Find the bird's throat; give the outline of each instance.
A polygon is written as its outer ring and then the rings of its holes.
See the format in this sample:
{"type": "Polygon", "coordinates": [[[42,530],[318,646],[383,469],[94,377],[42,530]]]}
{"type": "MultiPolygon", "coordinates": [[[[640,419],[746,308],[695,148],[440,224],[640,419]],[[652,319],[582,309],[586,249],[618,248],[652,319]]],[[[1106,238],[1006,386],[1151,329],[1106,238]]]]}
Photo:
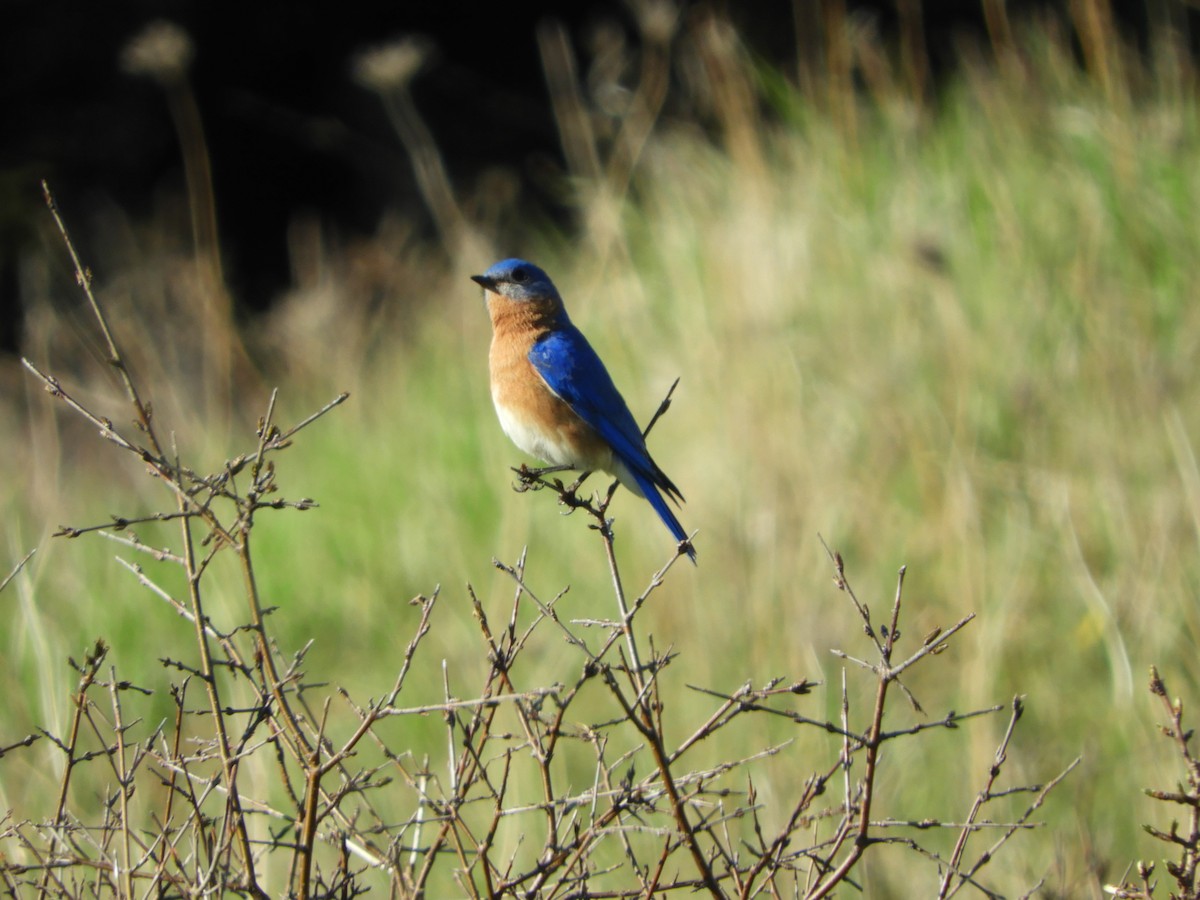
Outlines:
{"type": "Polygon", "coordinates": [[[560,326],[563,313],[561,302],[555,299],[517,301],[489,291],[487,306],[495,334],[516,334],[541,336],[553,329],[560,326]]]}

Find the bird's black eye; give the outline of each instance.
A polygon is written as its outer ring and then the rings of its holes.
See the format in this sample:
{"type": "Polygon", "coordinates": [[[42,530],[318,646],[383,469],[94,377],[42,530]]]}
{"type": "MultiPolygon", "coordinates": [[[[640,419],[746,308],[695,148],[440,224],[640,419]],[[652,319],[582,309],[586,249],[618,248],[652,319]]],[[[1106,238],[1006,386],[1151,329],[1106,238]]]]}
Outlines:
{"type": "Polygon", "coordinates": [[[525,268],[519,267],[512,272],[511,279],[512,282],[518,284],[522,284],[529,280],[529,273],[525,268]]]}

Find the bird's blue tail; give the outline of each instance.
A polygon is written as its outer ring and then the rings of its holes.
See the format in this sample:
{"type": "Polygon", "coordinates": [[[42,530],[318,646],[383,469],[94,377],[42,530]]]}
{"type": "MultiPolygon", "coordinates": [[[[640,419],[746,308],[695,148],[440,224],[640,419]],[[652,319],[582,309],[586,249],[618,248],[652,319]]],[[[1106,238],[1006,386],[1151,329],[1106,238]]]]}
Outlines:
{"type": "MultiPolygon", "coordinates": [[[[677,541],[682,542],[689,541],[688,535],[660,491],[657,483],[641,470],[631,468],[630,473],[636,481],[643,494],[677,541]]],[[[686,553],[695,566],[697,560],[695,550],[688,542],[686,553]]],[[[664,489],[670,491],[673,496],[679,493],[663,474],[664,489]]]]}

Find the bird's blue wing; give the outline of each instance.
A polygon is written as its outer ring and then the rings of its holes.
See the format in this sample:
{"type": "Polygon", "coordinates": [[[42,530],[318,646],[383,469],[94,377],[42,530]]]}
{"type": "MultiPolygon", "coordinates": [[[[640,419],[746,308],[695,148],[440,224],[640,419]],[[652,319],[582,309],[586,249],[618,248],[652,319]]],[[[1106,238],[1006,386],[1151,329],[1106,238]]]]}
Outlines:
{"type": "MultiPolygon", "coordinates": [[[[568,324],[538,340],[529,351],[528,358],[550,389],[606,441],[634,478],[641,492],[677,540],[688,541],[687,534],[660,492],[660,488],[674,499],[682,499],[681,493],[650,457],[641,431],[602,362],[581,332],[572,325],[568,324]]],[[[688,555],[695,563],[695,551],[689,548],[688,555]]]]}
{"type": "Polygon", "coordinates": [[[548,386],[606,441],[631,470],[642,470],[649,474],[648,467],[652,465],[640,429],[602,362],[581,332],[571,324],[547,335],[535,343],[528,355],[529,360],[548,386]]]}

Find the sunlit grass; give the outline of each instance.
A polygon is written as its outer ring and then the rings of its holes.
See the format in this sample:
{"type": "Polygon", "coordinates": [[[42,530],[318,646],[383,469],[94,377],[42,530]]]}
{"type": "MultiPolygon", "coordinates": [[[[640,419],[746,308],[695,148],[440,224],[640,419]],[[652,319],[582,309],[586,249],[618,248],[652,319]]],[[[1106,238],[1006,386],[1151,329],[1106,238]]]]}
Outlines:
{"type": "MultiPolygon", "coordinates": [[[[1187,696],[1198,697],[1200,471],[1194,454],[1200,423],[1193,373],[1200,336],[1196,107],[1178,85],[1149,86],[1136,102],[1109,102],[1047,49],[1017,83],[971,68],[930,114],[893,100],[864,107],[853,146],[832,119],[809,111],[740,137],[759,151],[749,162],[685,127],[665,125],[649,145],[622,217],[617,250],[600,269],[584,245],[554,233],[518,251],[550,271],[638,417],[645,421],[678,375],[676,401],[649,440],[657,460],[689,498],[680,519],[698,533],[699,568],[679,567],[653,601],[653,632],[683,656],[675,716],[686,721],[692,700],[683,682],[725,688],[778,675],[826,679],[831,691],[813,709],[834,718],[842,665],[828,650],[851,643],[854,621],[833,588],[819,534],[848,558],[856,587],[882,610],[901,564],[908,564],[911,640],[971,612],[978,614],[937,681],[911,684],[931,715],[1027,696],[1028,720],[1014,746],[1026,777],[1048,778],[1081,752],[1086,762],[1043,810],[1049,825],[1008,862],[1015,878],[1072,894],[1150,853],[1138,825],[1153,818],[1140,789],[1164,781],[1143,681],[1152,662],[1187,696]]],[[[611,616],[601,548],[581,515],[563,517],[550,496],[514,494],[509,466],[525,461],[495,425],[486,383],[488,324],[475,287],[419,247],[382,237],[370,254],[393,255],[386,308],[371,310],[334,286],[304,309],[325,309],[350,339],[328,346],[317,327],[283,347],[268,340],[280,321],[253,326],[281,392],[282,419],[296,420],[344,388],[352,402],[301,436],[281,479],[289,491],[318,500],[319,511],[280,513],[256,533],[259,574],[281,644],[295,649],[314,639],[307,666],[355,692],[381,691],[409,632],[409,596],[441,586],[446,598],[431,645],[453,672],[473,673],[479,657],[465,585],[498,606],[512,588],[489,564],[528,549],[532,586],[550,596],[569,583],[568,616],[611,616]]],[[[39,557],[2,598],[9,622],[0,741],[61,722],[73,677],[61,661],[101,634],[143,682],[162,677],[153,662],[174,615],[111,561],[116,549],[100,538],[48,541],[52,526],[148,512],[161,503],[135,473],[114,484],[107,448],[77,452],[78,427],[52,423],[36,390],[8,435],[8,557],[39,544],[39,557]]],[[[996,746],[991,724],[921,744],[922,759],[892,761],[946,777],[885,784],[896,808],[953,818],[967,806],[996,746]]],[[[187,420],[194,385],[163,372],[155,407],[217,461],[249,447],[268,392],[246,388],[227,428],[208,434],[187,420]]],[[[617,547],[635,587],[670,556],[672,542],[643,502],[617,494],[617,547]]],[[[887,871],[885,855],[870,868],[868,896],[904,895],[905,870],[887,871]]],[[[761,790],[785,795],[807,771],[774,770],[761,790]]],[[[440,665],[431,655],[425,690],[440,697],[440,665]]],[[[552,655],[539,661],[545,681],[566,677],[552,655]]],[[[0,806],[26,791],[8,778],[0,806]]],[[[747,736],[747,751],[787,732],[747,736]]],[[[28,792],[53,791],[50,777],[30,781],[28,792]]]]}

